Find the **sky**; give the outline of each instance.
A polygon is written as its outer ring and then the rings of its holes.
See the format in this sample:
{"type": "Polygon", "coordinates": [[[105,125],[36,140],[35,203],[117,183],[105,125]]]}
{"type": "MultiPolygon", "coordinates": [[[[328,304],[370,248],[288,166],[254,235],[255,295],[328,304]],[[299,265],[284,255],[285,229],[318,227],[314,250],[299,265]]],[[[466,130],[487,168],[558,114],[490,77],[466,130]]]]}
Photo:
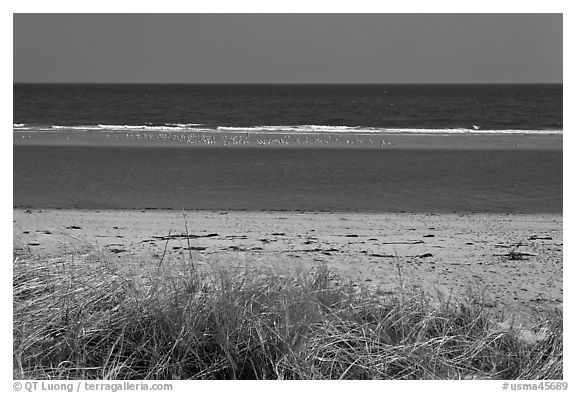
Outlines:
{"type": "Polygon", "coordinates": [[[13,82],[126,83],[562,83],[563,14],[13,14],[13,82]]]}

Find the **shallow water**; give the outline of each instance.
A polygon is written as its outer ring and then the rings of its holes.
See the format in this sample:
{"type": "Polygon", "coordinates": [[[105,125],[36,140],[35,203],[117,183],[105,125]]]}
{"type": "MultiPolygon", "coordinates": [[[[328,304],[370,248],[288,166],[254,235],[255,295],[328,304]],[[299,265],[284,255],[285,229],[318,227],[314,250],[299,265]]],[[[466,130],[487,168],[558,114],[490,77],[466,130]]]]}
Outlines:
{"type": "Polygon", "coordinates": [[[136,208],[282,210],[459,212],[521,212],[562,213],[562,150],[494,150],[350,149],[331,148],[317,149],[217,148],[102,146],[27,146],[14,144],[14,206],[45,208],[136,208]]]}

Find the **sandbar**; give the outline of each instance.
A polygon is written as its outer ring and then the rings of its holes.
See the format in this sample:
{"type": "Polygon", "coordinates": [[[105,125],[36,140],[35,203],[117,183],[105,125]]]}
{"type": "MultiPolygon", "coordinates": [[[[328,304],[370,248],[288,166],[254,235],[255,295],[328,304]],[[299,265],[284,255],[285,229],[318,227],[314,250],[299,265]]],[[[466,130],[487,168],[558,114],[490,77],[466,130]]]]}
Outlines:
{"type": "Polygon", "coordinates": [[[13,131],[13,145],[79,146],[160,146],[219,147],[304,148],[350,148],[373,149],[428,149],[487,150],[563,150],[563,134],[531,134],[515,133],[511,134],[477,133],[435,133],[431,134],[421,133],[369,133],[365,134],[359,133],[328,132],[318,133],[273,133],[207,132],[171,132],[129,131],[125,132],[87,131],[13,131]]]}

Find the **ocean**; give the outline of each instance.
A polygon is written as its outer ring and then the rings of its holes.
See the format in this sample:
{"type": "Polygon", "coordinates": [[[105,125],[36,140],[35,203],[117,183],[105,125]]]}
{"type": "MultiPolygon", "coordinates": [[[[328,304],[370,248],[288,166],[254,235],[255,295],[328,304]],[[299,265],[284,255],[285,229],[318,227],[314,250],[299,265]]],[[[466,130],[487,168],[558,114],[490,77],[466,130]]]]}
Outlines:
{"type": "Polygon", "coordinates": [[[476,128],[487,131],[528,130],[556,132],[562,130],[562,85],[454,85],[450,84],[430,85],[289,85],[163,85],[147,84],[123,85],[109,84],[97,85],[57,84],[14,84],[14,128],[25,129],[58,130],[67,127],[89,130],[220,130],[276,131],[290,129],[294,131],[349,131],[400,130],[404,132],[416,132],[420,130],[471,131],[476,128]]]}
{"type": "Polygon", "coordinates": [[[470,212],[527,212],[560,213],[562,209],[562,85],[132,85],[14,84],[14,166],[13,201],[14,207],[111,209],[118,208],[156,209],[365,211],[470,212]]]}

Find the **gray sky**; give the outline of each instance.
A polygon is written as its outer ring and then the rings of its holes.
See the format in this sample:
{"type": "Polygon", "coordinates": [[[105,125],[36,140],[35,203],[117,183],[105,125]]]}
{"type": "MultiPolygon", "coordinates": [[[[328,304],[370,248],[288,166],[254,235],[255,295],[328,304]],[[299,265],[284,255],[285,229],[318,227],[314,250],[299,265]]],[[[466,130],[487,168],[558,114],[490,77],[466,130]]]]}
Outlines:
{"type": "Polygon", "coordinates": [[[239,83],[524,83],[529,82],[562,83],[562,14],[203,14],[14,14],[14,82],[239,83]]]}

